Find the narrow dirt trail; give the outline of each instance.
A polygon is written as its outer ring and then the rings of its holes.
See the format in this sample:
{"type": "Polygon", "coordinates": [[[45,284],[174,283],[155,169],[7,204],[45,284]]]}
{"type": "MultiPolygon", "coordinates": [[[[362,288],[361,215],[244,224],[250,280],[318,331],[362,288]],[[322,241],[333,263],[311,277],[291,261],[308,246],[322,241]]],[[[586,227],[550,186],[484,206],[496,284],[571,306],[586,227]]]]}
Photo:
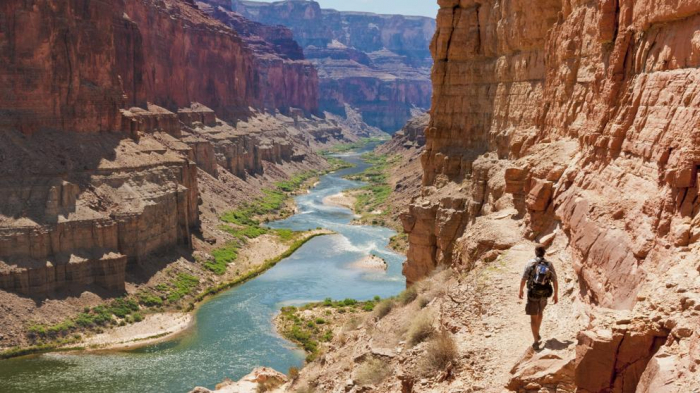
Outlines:
{"type": "MultiPolygon", "coordinates": [[[[511,371],[515,365],[535,354],[531,347],[533,343],[529,319],[525,312],[525,300],[518,299],[518,288],[524,268],[534,256],[534,243],[521,243],[506,251],[496,260],[465,275],[457,287],[449,291],[448,299],[443,306],[443,323],[455,332],[462,353],[466,353],[469,365],[457,379],[460,385],[470,386],[474,391],[493,392],[503,392],[512,376],[511,371]]],[[[575,275],[570,265],[561,255],[560,248],[554,245],[546,257],[555,265],[559,277],[560,289],[560,302],[556,306],[550,301],[545,311],[545,318],[541,332],[544,346],[537,356],[553,357],[548,352],[557,352],[556,357],[570,358],[575,346],[575,339],[580,323],[576,318],[578,305],[572,302],[575,285],[575,275]]]]}

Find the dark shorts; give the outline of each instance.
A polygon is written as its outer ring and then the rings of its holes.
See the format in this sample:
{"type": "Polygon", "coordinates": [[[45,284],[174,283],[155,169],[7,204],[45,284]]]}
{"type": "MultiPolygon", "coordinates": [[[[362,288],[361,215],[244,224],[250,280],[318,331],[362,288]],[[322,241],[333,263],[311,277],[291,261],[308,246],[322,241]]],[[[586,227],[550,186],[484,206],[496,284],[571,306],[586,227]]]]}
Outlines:
{"type": "Polygon", "coordinates": [[[527,315],[535,315],[542,314],[547,304],[547,298],[535,299],[528,297],[525,310],[527,315]]]}

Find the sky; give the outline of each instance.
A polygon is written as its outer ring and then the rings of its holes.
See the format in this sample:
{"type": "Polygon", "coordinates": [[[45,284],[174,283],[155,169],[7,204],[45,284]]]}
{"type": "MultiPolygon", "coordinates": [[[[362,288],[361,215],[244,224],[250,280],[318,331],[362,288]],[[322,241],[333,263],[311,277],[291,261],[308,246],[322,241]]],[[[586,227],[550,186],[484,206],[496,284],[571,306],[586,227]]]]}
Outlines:
{"type": "MultiPolygon", "coordinates": [[[[419,15],[435,18],[438,10],[437,0],[315,0],[320,3],[322,8],[331,8],[342,11],[361,11],[388,14],[419,15]]],[[[273,2],[278,0],[263,0],[261,1],[273,2]]]]}

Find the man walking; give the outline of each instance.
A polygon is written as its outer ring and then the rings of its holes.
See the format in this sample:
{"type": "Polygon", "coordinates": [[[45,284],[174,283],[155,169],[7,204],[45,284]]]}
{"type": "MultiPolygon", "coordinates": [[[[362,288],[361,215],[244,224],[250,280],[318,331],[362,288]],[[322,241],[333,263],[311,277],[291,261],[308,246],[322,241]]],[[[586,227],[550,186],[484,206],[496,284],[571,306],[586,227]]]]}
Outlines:
{"type": "Polygon", "coordinates": [[[534,340],[533,348],[538,349],[541,341],[540,330],[543,319],[543,313],[547,303],[547,299],[553,295],[553,303],[558,304],[558,285],[556,272],[553,265],[544,258],[546,249],[543,245],[536,245],[535,250],[536,258],[530,261],[525,269],[521,280],[519,292],[519,298],[523,299],[525,285],[528,289],[526,308],[526,314],[531,316],[531,327],[534,340]]]}

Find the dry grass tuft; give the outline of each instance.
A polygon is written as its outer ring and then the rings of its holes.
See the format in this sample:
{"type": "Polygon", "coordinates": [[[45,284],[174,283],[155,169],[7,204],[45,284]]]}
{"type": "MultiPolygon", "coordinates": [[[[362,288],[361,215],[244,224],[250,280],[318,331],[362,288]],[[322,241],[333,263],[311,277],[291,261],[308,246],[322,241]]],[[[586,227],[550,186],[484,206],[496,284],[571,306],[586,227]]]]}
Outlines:
{"type": "Polygon", "coordinates": [[[390,368],[387,363],[379,359],[373,358],[366,361],[359,366],[356,372],[356,381],[361,385],[377,385],[387,378],[391,374],[390,368]]]}
{"type": "Polygon", "coordinates": [[[300,371],[299,368],[295,367],[290,367],[288,371],[288,375],[290,378],[291,379],[296,379],[299,375],[300,371]]]}
{"type": "Polygon", "coordinates": [[[395,306],[395,302],[391,299],[385,299],[375,306],[375,314],[378,319],[382,319],[384,317],[389,314],[394,307],[395,306]]]}
{"type": "Polygon", "coordinates": [[[419,363],[418,372],[423,376],[428,376],[433,375],[440,371],[444,370],[458,358],[458,348],[451,334],[445,331],[442,331],[434,336],[427,345],[426,352],[424,356],[419,363]]]}
{"type": "Polygon", "coordinates": [[[415,286],[411,286],[402,292],[398,297],[398,301],[403,305],[407,305],[414,301],[418,296],[418,292],[415,286]]]}
{"type": "Polygon", "coordinates": [[[270,378],[260,383],[259,382],[256,391],[256,393],[261,393],[270,392],[282,385],[282,382],[275,378],[270,378]]]}
{"type": "Polygon", "coordinates": [[[407,342],[411,347],[425,341],[435,333],[435,330],[432,323],[432,319],[427,312],[423,312],[416,317],[411,323],[407,333],[407,342]]]}
{"type": "Polygon", "coordinates": [[[421,295],[418,300],[419,307],[421,308],[421,309],[426,307],[433,299],[430,297],[426,295],[421,295]]]}
{"type": "Polygon", "coordinates": [[[353,331],[359,328],[362,323],[364,322],[364,318],[362,318],[358,316],[353,316],[346,321],[342,327],[342,332],[346,332],[353,331]]]}

